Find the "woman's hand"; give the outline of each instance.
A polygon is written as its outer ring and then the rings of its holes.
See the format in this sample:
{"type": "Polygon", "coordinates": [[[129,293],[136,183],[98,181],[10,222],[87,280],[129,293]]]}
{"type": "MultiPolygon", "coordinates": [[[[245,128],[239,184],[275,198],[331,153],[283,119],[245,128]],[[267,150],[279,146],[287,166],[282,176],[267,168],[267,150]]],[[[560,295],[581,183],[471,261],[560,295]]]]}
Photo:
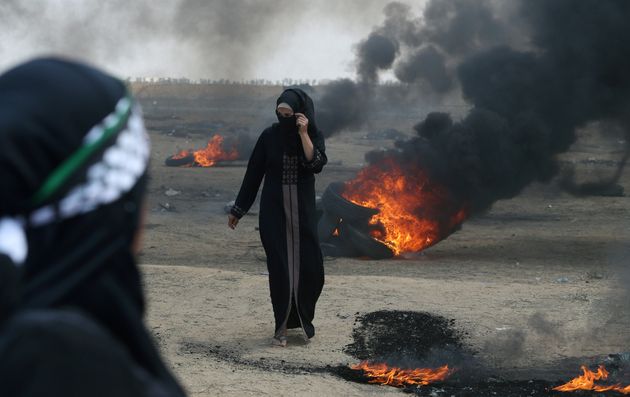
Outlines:
{"type": "Polygon", "coordinates": [[[308,127],[309,121],[307,117],[304,114],[300,113],[294,113],[297,118],[296,126],[297,124],[298,128],[298,132],[301,134],[306,134],[308,131],[308,127]]]}
{"type": "Polygon", "coordinates": [[[228,226],[232,229],[234,230],[239,222],[239,218],[238,218],[232,214],[228,214],[228,226]]]}
{"type": "Polygon", "coordinates": [[[314,146],[308,133],[308,128],[309,120],[304,114],[300,113],[294,113],[297,117],[297,124],[299,128],[299,133],[303,148],[306,161],[311,162],[314,156],[314,146]]]}

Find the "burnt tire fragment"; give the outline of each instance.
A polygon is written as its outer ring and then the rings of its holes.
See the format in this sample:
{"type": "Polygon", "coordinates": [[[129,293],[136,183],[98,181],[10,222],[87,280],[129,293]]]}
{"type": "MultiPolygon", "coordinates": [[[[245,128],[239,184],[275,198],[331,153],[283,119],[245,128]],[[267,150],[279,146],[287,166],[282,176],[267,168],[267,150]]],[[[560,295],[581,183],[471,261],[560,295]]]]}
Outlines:
{"type": "Polygon", "coordinates": [[[320,246],[323,256],[328,257],[356,257],[360,256],[359,252],[352,245],[347,242],[340,239],[334,239],[333,242],[321,243],[320,246]]]}
{"type": "Polygon", "coordinates": [[[344,220],[346,222],[367,222],[371,217],[379,212],[379,210],[358,205],[347,200],[341,196],[344,186],[344,182],[334,182],[329,184],[322,196],[322,206],[325,211],[344,220]]]}
{"type": "Polygon", "coordinates": [[[316,206],[316,219],[319,221],[322,217],[324,213],[324,211],[322,207],[321,198],[320,196],[316,196],[315,204],[316,206]]]}
{"type": "Polygon", "coordinates": [[[361,256],[366,256],[372,259],[388,259],[393,257],[394,255],[393,251],[386,245],[367,234],[361,232],[355,228],[347,224],[343,224],[342,233],[356,249],[361,256]]]}
{"type": "Polygon", "coordinates": [[[324,243],[329,241],[333,237],[333,233],[338,226],[340,220],[338,216],[335,216],[325,211],[319,219],[318,226],[318,237],[320,242],[324,243]]]}
{"type": "Polygon", "coordinates": [[[178,167],[187,165],[191,165],[195,162],[194,155],[190,154],[186,156],[179,158],[173,158],[176,156],[171,156],[166,159],[165,161],[165,165],[167,166],[174,167],[178,167]]]}

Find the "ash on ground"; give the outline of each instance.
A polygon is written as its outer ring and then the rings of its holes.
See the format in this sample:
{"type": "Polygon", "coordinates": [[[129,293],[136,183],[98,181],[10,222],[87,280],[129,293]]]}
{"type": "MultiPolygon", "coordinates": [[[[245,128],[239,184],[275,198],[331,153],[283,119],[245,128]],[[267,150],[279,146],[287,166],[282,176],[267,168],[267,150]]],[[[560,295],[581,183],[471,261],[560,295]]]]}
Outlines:
{"type": "MultiPolygon", "coordinates": [[[[401,368],[434,367],[446,364],[456,369],[455,373],[445,381],[423,386],[402,386],[401,391],[421,396],[442,397],[481,397],[574,396],[620,396],[618,392],[612,391],[608,392],[578,391],[569,393],[554,391],[553,387],[565,383],[568,379],[555,381],[540,379],[510,379],[499,376],[474,357],[474,353],[463,343],[467,332],[456,329],[454,320],[426,312],[398,311],[377,311],[357,316],[353,333],[354,342],[344,347],[343,351],[359,360],[367,360],[371,362],[382,362],[401,368]]],[[[346,380],[361,383],[369,383],[370,379],[360,370],[354,370],[347,366],[330,367],[331,372],[346,380]]],[[[614,372],[624,372],[626,355],[610,355],[608,364],[614,372]]]]}
{"type": "MultiPolygon", "coordinates": [[[[360,360],[378,361],[398,364],[402,361],[408,362],[447,359],[439,356],[444,354],[459,356],[465,355],[462,339],[466,334],[454,328],[454,320],[430,313],[407,311],[387,311],[383,310],[369,313],[357,317],[352,336],[355,341],[344,348],[344,352],[360,360]]],[[[451,360],[460,357],[447,357],[451,360]]]]}

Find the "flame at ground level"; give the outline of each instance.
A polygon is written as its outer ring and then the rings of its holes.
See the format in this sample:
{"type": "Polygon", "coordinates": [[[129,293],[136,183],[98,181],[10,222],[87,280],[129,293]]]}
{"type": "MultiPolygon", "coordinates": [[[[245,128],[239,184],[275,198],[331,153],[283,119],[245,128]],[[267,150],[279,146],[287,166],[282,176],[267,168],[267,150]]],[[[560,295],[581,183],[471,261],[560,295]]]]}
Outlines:
{"type": "Polygon", "coordinates": [[[600,365],[596,372],[591,371],[585,366],[581,366],[581,368],[583,375],[577,377],[563,385],[553,388],[554,391],[571,392],[581,390],[585,390],[599,392],[616,391],[626,395],[630,393],[630,385],[626,386],[622,386],[618,384],[612,385],[599,385],[595,384],[596,381],[605,380],[608,378],[609,374],[603,365],[600,365]]]}
{"type": "Polygon", "coordinates": [[[454,231],[468,216],[468,212],[463,204],[455,203],[448,189],[430,180],[424,170],[404,168],[393,158],[388,158],[361,170],[355,179],[346,182],[342,196],[349,201],[362,206],[379,209],[380,212],[372,217],[370,224],[377,226],[372,233],[372,237],[384,243],[397,255],[408,252],[417,252],[438,242],[454,231]]]}
{"type": "Polygon", "coordinates": [[[438,368],[426,368],[404,369],[395,367],[391,367],[384,363],[371,363],[368,361],[364,361],[358,364],[350,366],[351,369],[363,371],[364,376],[370,378],[369,383],[374,383],[399,387],[415,385],[421,385],[425,386],[431,383],[442,381],[449,377],[455,371],[446,365],[438,368]]]}
{"type": "Polygon", "coordinates": [[[190,151],[188,150],[183,150],[172,156],[170,157],[173,159],[181,159],[187,157],[190,153],[190,151]]]}
{"type": "Polygon", "coordinates": [[[207,146],[205,148],[197,150],[183,150],[171,157],[173,159],[179,159],[184,158],[192,154],[194,161],[192,164],[187,164],[187,166],[192,166],[192,165],[204,167],[210,167],[214,165],[219,161],[226,161],[237,160],[240,156],[237,148],[233,146],[228,149],[224,148],[224,139],[221,135],[215,134],[208,142],[207,146]]]}

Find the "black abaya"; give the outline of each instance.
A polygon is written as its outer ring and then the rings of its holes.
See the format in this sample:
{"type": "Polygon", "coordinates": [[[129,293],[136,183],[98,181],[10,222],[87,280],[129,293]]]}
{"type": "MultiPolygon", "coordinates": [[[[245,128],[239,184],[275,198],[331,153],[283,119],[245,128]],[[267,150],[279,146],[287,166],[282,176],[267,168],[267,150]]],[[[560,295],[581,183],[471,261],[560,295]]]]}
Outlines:
{"type": "MultiPolygon", "coordinates": [[[[315,204],[314,174],[320,173],[327,160],[322,134],[314,128],[308,131],[314,146],[314,155],[312,161],[306,161],[297,131],[285,130],[277,123],[261,133],[250,159],[246,173],[232,213],[239,218],[247,212],[255,200],[261,181],[265,180],[261,197],[259,223],[260,236],[266,253],[271,297],[274,312],[276,336],[280,336],[286,329],[301,328],[310,339],[315,333],[313,322],[316,303],[322,290],[324,282],[323,260],[317,235],[317,220],[315,204]]],[[[302,109],[314,127],[312,103],[302,109]]]]}

